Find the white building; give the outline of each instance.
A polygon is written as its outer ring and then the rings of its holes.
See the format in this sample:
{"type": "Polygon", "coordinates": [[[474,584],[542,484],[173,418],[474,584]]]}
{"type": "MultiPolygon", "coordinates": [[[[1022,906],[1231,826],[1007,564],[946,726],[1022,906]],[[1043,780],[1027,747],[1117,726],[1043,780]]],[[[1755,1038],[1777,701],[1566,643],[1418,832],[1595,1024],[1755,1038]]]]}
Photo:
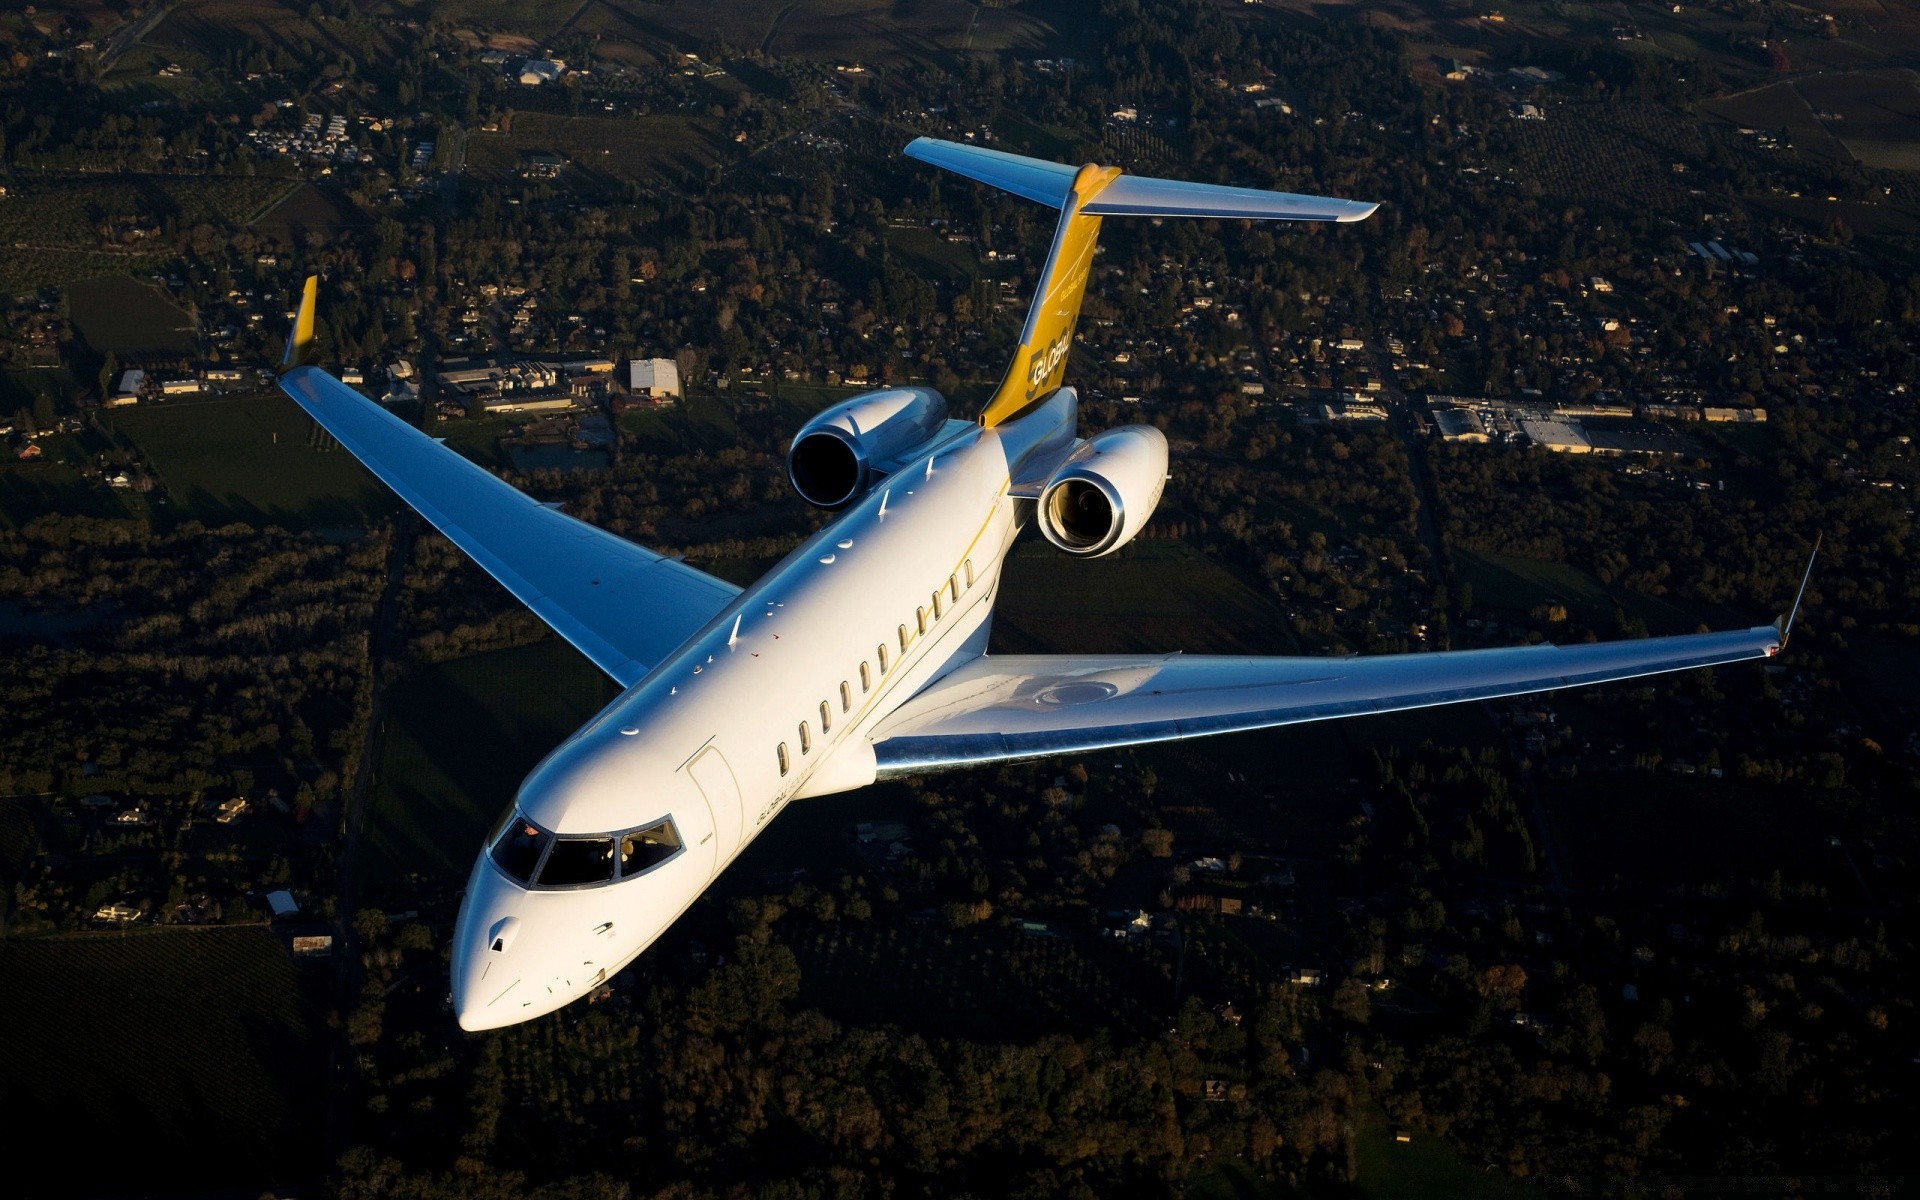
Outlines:
{"type": "Polygon", "coordinates": [[[1567,453],[1591,453],[1593,448],[1591,443],[1582,431],[1575,425],[1565,422],[1548,419],[1522,419],[1519,423],[1521,430],[1530,442],[1556,452],[1567,453]]]}
{"type": "Polygon", "coordinates": [[[138,369],[127,369],[122,373],[113,396],[106,402],[111,406],[119,406],[137,403],[139,395],[146,383],[146,371],[138,369]]]}
{"type": "Polygon", "coordinates": [[[676,362],[670,358],[634,359],[630,365],[629,391],[633,396],[663,401],[681,396],[681,383],[676,362]]]}

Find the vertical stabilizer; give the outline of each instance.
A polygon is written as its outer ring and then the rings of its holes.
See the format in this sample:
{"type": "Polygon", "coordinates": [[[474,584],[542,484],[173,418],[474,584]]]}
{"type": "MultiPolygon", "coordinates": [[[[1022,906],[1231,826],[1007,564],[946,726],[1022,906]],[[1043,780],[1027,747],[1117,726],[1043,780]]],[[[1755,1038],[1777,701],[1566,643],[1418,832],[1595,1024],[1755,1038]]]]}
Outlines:
{"type": "Polygon", "coordinates": [[[1102,218],[1084,213],[1081,208],[1122,173],[1116,168],[1086,164],[1074,176],[1019,342],[1007,373],[981,415],[981,423],[989,428],[1015,417],[1059,386],[1063,378],[1075,327],[1089,279],[1102,218]]]}

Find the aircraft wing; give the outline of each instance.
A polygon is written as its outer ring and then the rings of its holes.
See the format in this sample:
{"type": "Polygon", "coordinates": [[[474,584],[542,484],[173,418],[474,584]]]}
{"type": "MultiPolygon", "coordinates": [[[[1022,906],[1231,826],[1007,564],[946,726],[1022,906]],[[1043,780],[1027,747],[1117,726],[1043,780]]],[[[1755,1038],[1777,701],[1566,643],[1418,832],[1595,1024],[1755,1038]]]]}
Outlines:
{"type": "Polygon", "coordinates": [[[945,676],[911,699],[876,728],[873,737],[881,777],[992,762],[1017,760],[1508,696],[1769,657],[1780,651],[1786,622],[1737,631],[1566,646],[1540,645],[1460,651],[1349,657],[1091,656],[981,656],[945,676]]]}
{"type": "Polygon", "coordinates": [[[298,365],[281,377],[279,386],[363,464],[556,631],[623,686],[629,686],[718,614],[741,589],[544,505],[402,421],[317,367],[298,365]]]}

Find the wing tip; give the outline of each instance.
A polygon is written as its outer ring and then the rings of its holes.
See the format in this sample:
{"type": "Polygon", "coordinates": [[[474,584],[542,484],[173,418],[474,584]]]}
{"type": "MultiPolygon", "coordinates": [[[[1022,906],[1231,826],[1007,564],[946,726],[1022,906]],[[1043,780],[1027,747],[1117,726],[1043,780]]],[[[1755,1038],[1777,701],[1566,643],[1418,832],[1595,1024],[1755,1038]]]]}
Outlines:
{"type": "Polygon", "coordinates": [[[288,340],[281,364],[283,371],[307,364],[314,350],[317,299],[318,275],[309,275],[304,282],[301,299],[288,340]]]}
{"type": "Polygon", "coordinates": [[[1817,533],[1791,607],[1776,620],[1773,627],[1778,639],[1777,653],[1785,650],[1799,612],[1823,542],[1824,533],[1817,533]]]}

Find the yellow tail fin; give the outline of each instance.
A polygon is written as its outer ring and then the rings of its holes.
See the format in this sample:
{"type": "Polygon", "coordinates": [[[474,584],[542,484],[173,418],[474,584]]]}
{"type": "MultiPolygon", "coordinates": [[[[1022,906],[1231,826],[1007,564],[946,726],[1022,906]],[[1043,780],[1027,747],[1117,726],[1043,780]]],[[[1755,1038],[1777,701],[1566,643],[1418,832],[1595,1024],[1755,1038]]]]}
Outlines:
{"type": "Polygon", "coordinates": [[[1075,173],[1023,332],[1008,372],[980,416],[981,425],[993,427],[1019,415],[1058,386],[1064,375],[1076,321],[1085,296],[1102,218],[1080,210],[1121,174],[1120,169],[1087,164],[1075,173]]]}

